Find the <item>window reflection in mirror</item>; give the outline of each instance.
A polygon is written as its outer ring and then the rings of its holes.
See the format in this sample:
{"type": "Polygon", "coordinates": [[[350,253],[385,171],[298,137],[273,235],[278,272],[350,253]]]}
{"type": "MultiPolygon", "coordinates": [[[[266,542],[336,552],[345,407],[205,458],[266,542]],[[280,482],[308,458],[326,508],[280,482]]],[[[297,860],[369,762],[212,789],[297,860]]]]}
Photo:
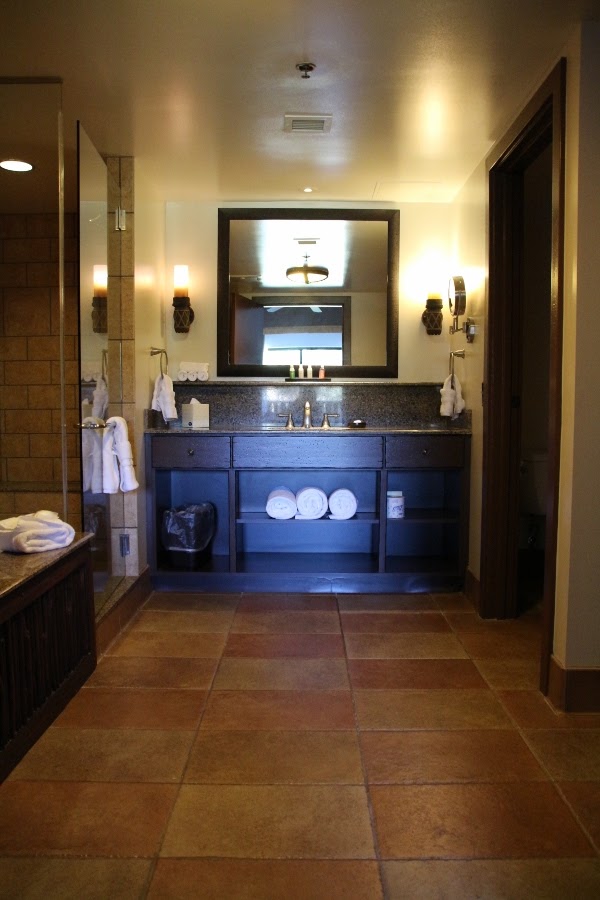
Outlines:
{"type": "Polygon", "coordinates": [[[397,377],[398,211],[391,210],[220,209],[219,216],[218,329],[218,375],[285,376],[291,364],[325,365],[332,377],[397,377]],[[316,267],[319,281],[299,284],[290,280],[289,269],[306,267],[316,267]]]}

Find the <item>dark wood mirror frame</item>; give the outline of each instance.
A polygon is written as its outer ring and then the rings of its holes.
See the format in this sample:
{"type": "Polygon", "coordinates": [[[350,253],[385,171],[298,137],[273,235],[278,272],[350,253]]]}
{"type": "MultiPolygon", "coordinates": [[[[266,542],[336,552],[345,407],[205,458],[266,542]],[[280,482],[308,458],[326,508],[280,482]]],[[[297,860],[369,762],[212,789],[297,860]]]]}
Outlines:
{"type": "Polygon", "coordinates": [[[274,219],[372,221],[388,222],[387,245],[387,308],[386,337],[386,365],[354,365],[328,366],[327,375],[334,378],[398,378],[398,294],[399,272],[399,211],[387,209],[301,209],[222,208],[218,210],[218,272],[217,295],[217,376],[257,377],[284,377],[289,374],[287,366],[274,366],[239,364],[232,362],[230,356],[230,340],[232,332],[230,290],[230,224],[232,220],[251,220],[274,219]]]}

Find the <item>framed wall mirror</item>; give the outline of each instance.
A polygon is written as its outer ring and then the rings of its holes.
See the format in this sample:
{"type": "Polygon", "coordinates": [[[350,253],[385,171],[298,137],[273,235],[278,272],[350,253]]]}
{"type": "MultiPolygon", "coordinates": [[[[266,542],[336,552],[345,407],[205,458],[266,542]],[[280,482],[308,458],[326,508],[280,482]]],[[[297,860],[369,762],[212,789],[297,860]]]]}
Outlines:
{"type": "Polygon", "coordinates": [[[399,211],[386,209],[283,209],[233,208],[218,210],[217,363],[218,376],[261,377],[287,377],[291,363],[325,367],[328,376],[336,378],[398,378],[398,311],[399,211]]]}

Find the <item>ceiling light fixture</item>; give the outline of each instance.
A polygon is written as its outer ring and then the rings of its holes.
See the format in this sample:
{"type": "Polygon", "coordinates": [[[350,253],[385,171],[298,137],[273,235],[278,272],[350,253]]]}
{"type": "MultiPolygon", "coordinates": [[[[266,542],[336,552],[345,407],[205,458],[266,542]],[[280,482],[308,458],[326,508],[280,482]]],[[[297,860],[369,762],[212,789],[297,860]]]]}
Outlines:
{"type": "Polygon", "coordinates": [[[8,171],[17,172],[28,172],[33,169],[33,165],[23,160],[11,159],[8,159],[0,161],[0,167],[8,171]]]}
{"type": "Polygon", "coordinates": [[[329,275],[329,271],[326,267],[320,266],[308,266],[308,255],[305,255],[305,265],[290,267],[286,270],[286,277],[291,281],[296,283],[308,285],[326,280],[329,275]]]}

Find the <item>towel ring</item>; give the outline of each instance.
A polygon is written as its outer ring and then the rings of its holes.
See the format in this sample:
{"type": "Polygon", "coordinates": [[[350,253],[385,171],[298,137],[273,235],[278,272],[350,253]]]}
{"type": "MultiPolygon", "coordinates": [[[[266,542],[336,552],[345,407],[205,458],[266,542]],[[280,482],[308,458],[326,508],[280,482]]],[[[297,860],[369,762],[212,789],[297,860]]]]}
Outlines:
{"type": "Polygon", "coordinates": [[[160,354],[159,361],[160,369],[160,373],[161,377],[168,373],[168,356],[166,350],[160,348],[150,347],[150,355],[153,356],[160,354]],[[163,372],[163,362],[162,364],[163,354],[165,358],[165,369],[163,372]]]}

